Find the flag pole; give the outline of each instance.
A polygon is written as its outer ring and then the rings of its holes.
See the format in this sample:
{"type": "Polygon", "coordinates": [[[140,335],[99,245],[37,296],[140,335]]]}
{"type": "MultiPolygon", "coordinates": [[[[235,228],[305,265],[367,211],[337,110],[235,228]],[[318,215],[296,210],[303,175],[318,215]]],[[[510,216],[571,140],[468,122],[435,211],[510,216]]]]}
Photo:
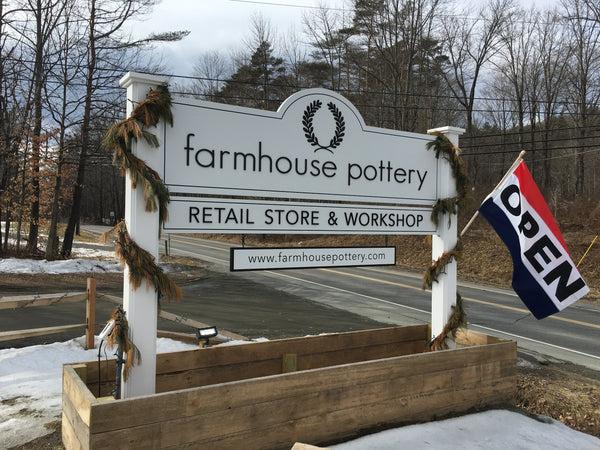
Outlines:
{"type": "Polygon", "coordinates": [[[585,258],[592,247],[597,239],[599,235],[596,235],[592,242],[576,266],[578,268],[581,263],[583,260],[585,258]]]}
{"type": "MultiPolygon", "coordinates": [[[[517,166],[521,163],[526,152],[525,150],[522,150],[517,158],[513,163],[497,185],[496,185],[492,191],[493,192],[499,188],[512,173],[517,166]]],[[[458,237],[462,237],[470,227],[475,220],[479,214],[479,210],[477,209],[469,221],[465,226],[458,237]]]]}

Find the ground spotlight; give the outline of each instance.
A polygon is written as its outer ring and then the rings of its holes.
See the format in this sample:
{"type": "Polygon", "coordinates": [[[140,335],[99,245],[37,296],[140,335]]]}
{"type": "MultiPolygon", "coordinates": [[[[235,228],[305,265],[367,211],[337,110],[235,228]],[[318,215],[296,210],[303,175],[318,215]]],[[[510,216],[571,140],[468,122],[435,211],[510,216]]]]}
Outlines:
{"type": "Polygon", "coordinates": [[[209,347],[209,339],[218,335],[217,327],[213,327],[199,328],[197,330],[196,335],[202,348],[209,347]]]}

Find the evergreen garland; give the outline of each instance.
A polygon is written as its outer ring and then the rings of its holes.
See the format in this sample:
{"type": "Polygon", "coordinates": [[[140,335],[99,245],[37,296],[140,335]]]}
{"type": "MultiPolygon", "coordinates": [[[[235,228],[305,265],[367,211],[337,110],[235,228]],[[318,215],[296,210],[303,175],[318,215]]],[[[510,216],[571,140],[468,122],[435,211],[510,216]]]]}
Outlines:
{"type": "Polygon", "coordinates": [[[439,276],[444,270],[447,264],[453,259],[458,261],[462,254],[463,247],[461,238],[459,239],[454,249],[443,253],[436,261],[432,261],[430,265],[426,270],[423,277],[423,282],[422,289],[431,288],[433,282],[437,282],[439,276]]]}
{"type": "Polygon", "coordinates": [[[147,212],[159,211],[159,220],[160,228],[168,216],[167,206],[170,200],[168,189],[156,171],[147,166],[143,160],[133,155],[131,148],[133,141],[145,140],[151,146],[158,147],[159,143],[156,136],[143,128],[157,126],[161,118],[172,126],[173,118],[171,107],[171,95],[166,86],[160,86],[150,92],[147,98],[136,106],[130,117],[110,127],[101,143],[104,148],[113,150],[113,164],[121,169],[122,176],[129,172],[132,182],[132,188],[136,188],[138,183],[144,183],[144,192],[146,204],[145,208],[147,212]]]}
{"type": "Polygon", "coordinates": [[[108,337],[106,346],[109,350],[116,346],[119,351],[127,355],[123,367],[123,380],[127,381],[129,370],[134,364],[139,364],[141,361],[141,355],[138,348],[135,346],[129,338],[128,329],[128,323],[125,317],[125,312],[120,304],[112,314],[110,320],[114,320],[115,325],[112,331],[108,337]]]}
{"type": "Polygon", "coordinates": [[[438,200],[434,206],[432,212],[432,219],[436,225],[439,225],[439,215],[445,212],[451,214],[456,214],[458,209],[464,207],[466,203],[470,185],[470,181],[467,175],[464,163],[460,157],[460,149],[454,146],[447,137],[440,133],[434,133],[436,139],[426,144],[428,150],[433,149],[438,159],[441,157],[449,161],[455,181],[457,196],[438,200]]]}
{"type": "Polygon", "coordinates": [[[181,288],[172,281],[155,262],[155,258],[150,253],[139,246],[131,237],[127,230],[125,222],[123,221],[101,236],[102,240],[106,241],[107,237],[113,234],[117,234],[115,241],[116,245],[115,252],[120,259],[123,266],[126,264],[129,270],[129,278],[133,289],[139,288],[143,279],[147,279],[148,283],[152,284],[159,295],[166,297],[169,302],[173,299],[181,299],[183,295],[181,288]]]}
{"type": "MultiPolygon", "coordinates": [[[[437,138],[427,144],[427,150],[434,149],[436,158],[442,157],[449,161],[455,181],[457,196],[437,200],[432,209],[432,220],[438,227],[440,214],[449,213],[449,227],[452,214],[457,214],[459,208],[465,206],[470,184],[463,161],[460,157],[460,149],[454,146],[447,137],[440,133],[435,133],[437,138]]],[[[457,291],[456,303],[452,308],[453,312],[440,334],[426,344],[429,351],[444,349],[448,348],[446,342],[449,335],[455,340],[457,329],[466,327],[467,321],[463,306],[462,298],[457,291]]],[[[454,259],[458,260],[462,253],[463,247],[462,241],[459,235],[455,248],[443,253],[436,261],[432,261],[430,265],[426,270],[423,277],[423,289],[432,287],[433,282],[437,282],[440,274],[444,272],[446,265],[454,259]]]]}
{"type": "Polygon", "coordinates": [[[467,318],[464,310],[462,297],[457,291],[456,298],[456,304],[452,306],[452,313],[448,321],[445,325],[441,333],[427,343],[427,351],[432,351],[448,349],[446,341],[450,335],[455,340],[458,329],[467,327],[467,318]]]}

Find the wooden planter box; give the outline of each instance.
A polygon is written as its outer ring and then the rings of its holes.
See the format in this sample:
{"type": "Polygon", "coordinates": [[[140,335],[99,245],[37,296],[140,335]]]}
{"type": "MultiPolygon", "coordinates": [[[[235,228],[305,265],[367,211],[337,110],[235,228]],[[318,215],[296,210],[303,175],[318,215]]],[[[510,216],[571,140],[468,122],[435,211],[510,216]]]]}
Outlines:
{"type": "MultiPolygon", "coordinates": [[[[62,437],[65,448],[155,448],[290,449],[296,441],[314,444],[326,444],[354,437],[366,431],[402,424],[430,420],[474,409],[513,402],[516,388],[516,343],[468,331],[461,332],[458,338],[460,348],[423,354],[429,330],[427,325],[420,325],[216,347],[157,355],[157,394],[122,400],[95,396],[98,392],[98,361],[64,366],[62,437]]],[[[107,396],[114,382],[114,361],[101,361],[101,396],[107,396]]]]}

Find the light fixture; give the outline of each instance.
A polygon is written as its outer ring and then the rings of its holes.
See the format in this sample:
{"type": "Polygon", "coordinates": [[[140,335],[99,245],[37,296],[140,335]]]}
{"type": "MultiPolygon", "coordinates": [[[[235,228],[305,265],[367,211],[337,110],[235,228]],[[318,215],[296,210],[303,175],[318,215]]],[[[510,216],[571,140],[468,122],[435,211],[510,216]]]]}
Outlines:
{"type": "Polygon", "coordinates": [[[217,327],[213,327],[199,328],[197,330],[196,335],[202,348],[209,347],[209,339],[218,335],[217,327]]]}

